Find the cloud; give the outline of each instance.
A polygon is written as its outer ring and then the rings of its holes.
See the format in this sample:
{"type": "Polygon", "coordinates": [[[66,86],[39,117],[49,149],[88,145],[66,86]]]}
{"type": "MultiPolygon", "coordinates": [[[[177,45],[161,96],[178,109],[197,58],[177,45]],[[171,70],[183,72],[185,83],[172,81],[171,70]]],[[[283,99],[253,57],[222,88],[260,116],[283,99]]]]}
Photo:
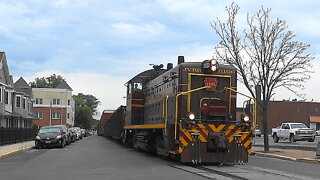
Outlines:
{"type": "MultiPolygon", "coordinates": [[[[108,85],[115,84],[117,92],[121,91],[123,87],[122,83],[140,72],[149,68],[150,63],[158,64],[172,62],[176,64],[178,55],[184,55],[187,61],[199,61],[212,58],[213,48],[219,41],[210,24],[216,17],[224,19],[226,15],[225,6],[230,5],[232,1],[190,0],[178,0],[174,1],[168,0],[136,1],[128,0],[116,1],[94,0],[30,0],[0,1],[0,16],[1,20],[0,31],[0,50],[6,52],[9,63],[10,72],[17,76],[35,77],[40,76],[42,72],[61,74],[71,79],[77,89],[85,91],[91,86],[96,88],[90,91],[102,95],[101,89],[96,87],[103,87],[104,91],[113,91],[108,85]],[[88,84],[91,79],[96,79],[104,83],[88,84]],[[73,80],[77,76],[82,77],[82,82],[73,80]],[[77,84],[87,84],[88,85],[82,87],[77,84]],[[83,77],[86,75],[91,78],[83,77]]],[[[271,15],[273,19],[279,18],[287,21],[290,29],[298,34],[298,40],[311,45],[310,53],[319,54],[319,30],[320,26],[318,21],[320,14],[318,12],[319,2],[314,0],[298,1],[263,1],[235,0],[241,7],[239,16],[238,25],[244,24],[248,12],[252,14],[260,9],[261,5],[272,8],[271,15]]],[[[318,84],[313,76],[308,83],[306,91],[314,96],[315,91],[307,91],[318,84]]],[[[104,108],[116,107],[121,100],[112,99],[104,108]]],[[[283,93],[286,98],[292,95],[283,93]]],[[[103,99],[104,95],[98,96],[103,99]]],[[[313,69],[318,73],[317,69],[313,69]]]]}
{"type": "Polygon", "coordinates": [[[24,40],[24,38],[18,35],[11,31],[8,27],[0,25],[0,33],[2,37],[3,38],[8,39],[23,40],[24,40]]]}
{"type": "MultiPolygon", "coordinates": [[[[42,71],[38,72],[31,76],[27,76],[23,77],[28,83],[32,81],[38,77],[47,77],[53,74],[60,75],[65,78],[67,82],[73,90],[73,95],[77,95],[79,93],[90,94],[98,98],[101,103],[98,108],[98,112],[102,112],[105,109],[115,109],[121,105],[125,105],[125,101],[124,97],[126,96],[126,87],[123,85],[130,79],[126,77],[117,77],[109,76],[104,74],[76,73],[66,73],[55,71],[42,71]]],[[[19,77],[14,77],[15,82],[19,77]]]]}
{"type": "Polygon", "coordinates": [[[145,33],[157,35],[160,34],[166,29],[164,25],[157,22],[149,24],[137,24],[119,23],[114,24],[110,25],[116,30],[125,33],[134,34],[138,34],[145,33]]]}

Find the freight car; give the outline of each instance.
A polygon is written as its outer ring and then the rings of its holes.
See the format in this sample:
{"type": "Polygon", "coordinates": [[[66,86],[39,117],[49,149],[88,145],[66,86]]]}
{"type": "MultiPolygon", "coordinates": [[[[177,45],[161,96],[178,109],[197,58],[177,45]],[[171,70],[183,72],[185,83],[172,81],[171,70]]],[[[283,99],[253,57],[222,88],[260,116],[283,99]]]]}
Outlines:
{"type": "Polygon", "coordinates": [[[107,132],[105,132],[105,123],[107,122],[114,111],[112,110],[104,110],[101,116],[97,129],[97,133],[99,136],[106,135],[107,132]]]}
{"type": "Polygon", "coordinates": [[[106,122],[104,126],[105,137],[106,136],[115,139],[119,140],[121,138],[123,130],[124,125],[124,121],[125,111],[126,107],[124,106],[120,106],[114,111],[110,117],[106,122]]]}
{"type": "MultiPolygon", "coordinates": [[[[126,107],[122,106],[120,108],[107,124],[106,132],[119,139],[124,143],[138,149],[150,152],[154,152],[160,155],[175,157],[182,162],[198,164],[201,163],[216,163],[235,162],[242,163],[248,161],[248,156],[251,152],[252,130],[252,123],[247,116],[241,116],[242,120],[236,120],[237,76],[237,71],[233,66],[220,64],[215,60],[206,60],[202,62],[184,62],[184,56],[178,56],[178,66],[173,68],[172,64],[168,62],[167,69],[163,69],[162,65],[153,67],[152,69],[142,72],[134,77],[125,84],[127,88],[126,107]],[[115,128],[117,133],[111,133],[115,128]]],[[[252,113],[247,109],[246,113],[252,113]]],[[[248,109],[253,105],[248,105],[248,109]]]]}

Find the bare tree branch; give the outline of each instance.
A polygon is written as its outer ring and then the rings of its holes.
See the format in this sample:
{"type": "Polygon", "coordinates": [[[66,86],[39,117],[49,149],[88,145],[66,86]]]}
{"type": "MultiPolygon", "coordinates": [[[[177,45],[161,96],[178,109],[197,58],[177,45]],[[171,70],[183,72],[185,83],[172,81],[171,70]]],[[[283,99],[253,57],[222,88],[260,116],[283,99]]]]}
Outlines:
{"type": "Polygon", "coordinates": [[[259,11],[252,15],[247,14],[247,29],[243,30],[243,33],[239,33],[236,27],[236,17],[239,11],[240,7],[233,2],[230,6],[226,7],[228,18],[225,23],[217,18],[211,25],[219,37],[221,41],[216,47],[214,53],[216,58],[228,64],[232,65],[237,69],[240,80],[246,87],[254,98],[255,96],[255,85],[261,85],[262,101],[260,105],[263,110],[263,121],[265,126],[267,126],[266,114],[268,102],[275,93],[275,89],[282,87],[287,89],[300,97],[305,97],[298,91],[304,88],[303,83],[309,79],[311,74],[311,62],[315,56],[304,52],[311,46],[294,40],[296,36],[288,27],[285,21],[278,19],[272,21],[269,15],[272,9],[261,7],[259,11]]]}

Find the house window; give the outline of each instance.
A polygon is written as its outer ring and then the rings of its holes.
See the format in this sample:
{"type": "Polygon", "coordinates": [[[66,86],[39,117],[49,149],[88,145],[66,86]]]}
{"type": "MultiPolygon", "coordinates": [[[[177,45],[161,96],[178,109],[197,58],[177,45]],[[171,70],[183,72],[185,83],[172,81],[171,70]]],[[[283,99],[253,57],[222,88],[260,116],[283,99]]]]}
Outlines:
{"type": "Polygon", "coordinates": [[[67,113],[67,117],[69,120],[70,116],[70,113],[67,113]]]}
{"type": "Polygon", "coordinates": [[[41,112],[36,112],[36,117],[39,119],[43,119],[43,113],[41,112]]]}
{"type": "Polygon", "coordinates": [[[43,99],[41,98],[36,98],[36,104],[43,104],[43,99]]]}
{"type": "Polygon", "coordinates": [[[60,119],[60,113],[56,112],[53,112],[52,115],[52,119],[60,119]]]}
{"type": "Polygon", "coordinates": [[[26,109],[26,98],[23,98],[23,109],[26,109]]]}
{"type": "Polygon", "coordinates": [[[318,113],[319,112],[319,108],[317,106],[315,109],[315,113],[318,113]]]}
{"type": "Polygon", "coordinates": [[[5,91],[5,104],[9,104],[9,92],[7,91],[5,91]]]}
{"type": "Polygon", "coordinates": [[[53,105],[60,105],[60,99],[53,99],[53,105]]]}
{"type": "Polygon", "coordinates": [[[68,105],[72,104],[71,103],[71,100],[69,98],[68,100],[68,105]]]}
{"type": "Polygon", "coordinates": [[[18,96],[16,98],[16,107],[19,108],[21,107],[21,98],[22,97],[18,96]]]}
{"type": "Polygon", "coordinates": [[[2,102],[2,88],[0,88],[0,102],[2,102]]]}

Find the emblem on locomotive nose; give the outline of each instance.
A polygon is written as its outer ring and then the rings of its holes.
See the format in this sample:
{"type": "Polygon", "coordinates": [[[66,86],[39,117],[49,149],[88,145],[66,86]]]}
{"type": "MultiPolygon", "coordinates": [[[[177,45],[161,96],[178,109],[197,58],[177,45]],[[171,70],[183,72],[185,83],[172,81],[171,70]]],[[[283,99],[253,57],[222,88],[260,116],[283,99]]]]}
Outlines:
{"type": "Polygon", "coordinates": [[[208,91],[215,91],[216,89],[218,80],[215,78],[205,78],[204,81],[205,86],[209,86],[211,87],[205,89],[208,91]]]}

